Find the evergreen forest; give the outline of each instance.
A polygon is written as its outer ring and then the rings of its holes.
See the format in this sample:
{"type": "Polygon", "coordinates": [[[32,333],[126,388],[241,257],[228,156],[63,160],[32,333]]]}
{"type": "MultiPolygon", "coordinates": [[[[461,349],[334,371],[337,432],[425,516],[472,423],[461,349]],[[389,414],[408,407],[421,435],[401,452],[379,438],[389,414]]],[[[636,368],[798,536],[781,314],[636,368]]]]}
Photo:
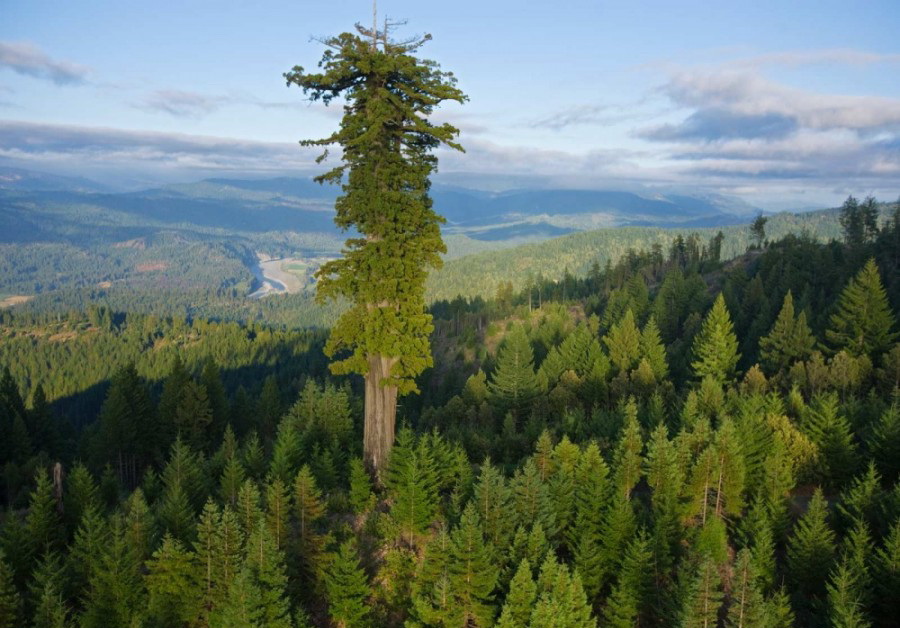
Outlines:
{"type": "Polygon", "coordinates": [[[722,236],[682,238],[622,252],[616,261],[588,257],[560,278],[499,282],[493,294],[432,301],[431,365],[414,378],[419,394],[400,398],[396,439],[382,474],[373,479],[363,462],[363,382],[359,375],[332,375],[325,355],[327,331],[128,311],[97,304],[67,312],[12,308],[0,313],[0,627],[451,627],[896,627],[900,585],[900,207],[850,200],[840,210],[841,237],[825,242],[800,233],[766,237],[764,220],[738,256],[722,255],[722,236]]]}

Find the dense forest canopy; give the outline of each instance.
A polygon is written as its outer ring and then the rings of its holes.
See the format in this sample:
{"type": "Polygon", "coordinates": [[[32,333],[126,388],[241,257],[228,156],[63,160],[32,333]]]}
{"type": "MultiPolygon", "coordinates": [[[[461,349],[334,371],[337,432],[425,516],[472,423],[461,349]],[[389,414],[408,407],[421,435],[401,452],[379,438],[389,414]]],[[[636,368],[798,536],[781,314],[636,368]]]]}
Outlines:
{"type": "Polygon", "coordinates": [[[262,326],[137,315],[101,308],[64,316],[12,310],[2,313],[0,400],[0,460],[3,476],[0,540],[0,626],[599,626],[893,626],[900,587],[900,209],[875,222],[863,203],[846,203],[841,214],[845,240],[826,243],[798,235],[762,238],[736,259],[724,261],[716,236],[624,253],[619,261],[553,280],[503,284],[489,297],[447,299],[432,305],[434,366],[415,380],[422,395],[405,398],[399,409],[401,425],[381,488],[375,488],[362,464],[361,382],[327,374],[321,333],[281,331],[262,326]]]}

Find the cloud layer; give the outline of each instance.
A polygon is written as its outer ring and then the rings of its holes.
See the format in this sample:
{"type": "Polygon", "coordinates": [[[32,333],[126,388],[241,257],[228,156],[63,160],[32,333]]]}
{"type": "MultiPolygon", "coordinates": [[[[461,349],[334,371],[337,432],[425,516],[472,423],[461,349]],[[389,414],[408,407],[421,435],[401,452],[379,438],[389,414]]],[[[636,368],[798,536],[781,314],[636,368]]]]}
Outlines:
{"type": "Polygon", "coordinates": [[[875,96],[822,93],[776,82],[764,76],[760,68],[770,64],[791,65],[834,62],[861,64],[900,62],[900,55],[880,55],[850,51],[823,51],[769,55],[713,69],[683,69],[673,73],[659,91],[674,105],[688,114],[680,121],[635,129],[634,136],[660,146],[681,176],[709,178],[721,181],[746,179],[800,181],[810,187],[823,187],[838,184],[873,190],[897,190],[900,169],[900,99],[875,96]]]}
{"type": "Polygon", "coordinates": [[[5,67],[23,75],[50,81],[58,85],[73,85],[82,84],[86,82],[90,70],[86,67],[66,61],[54,60],[35,45],[25,42],[0,42],[0,67],[5,67]]]}

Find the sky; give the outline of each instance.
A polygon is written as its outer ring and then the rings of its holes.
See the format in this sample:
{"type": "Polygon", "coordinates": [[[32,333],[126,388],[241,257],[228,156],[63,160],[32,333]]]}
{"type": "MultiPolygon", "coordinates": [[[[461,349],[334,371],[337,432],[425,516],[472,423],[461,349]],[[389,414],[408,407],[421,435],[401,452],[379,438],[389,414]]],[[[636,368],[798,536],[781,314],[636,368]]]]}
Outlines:
{"type": "MultiPolygon", "coordinates": [[[[629,1],[569,0],[536,3],[502,0],[457,0],[450,2],[379,0],[378,19],[407,20],[396,36],[433,35],[419,53],[453,72],[470,101],[441,107],[434,118],[459,126],[466,154],[441,150],[438,181],[484,188],[552,186],[725,194],[771,210],[837,205],[849,194],[895,200],[900,193],[900,3],[896,0],[629,1]]],[[[298,89],[286,87],[282,74],[297,64],[312,70],[324,51],[321,39],[372,21],[371,0],[194,0],[139,2],[131,0],[0,0],[0,165],[89,177],[124,187],[218,176],[255,177],[310,174],[322,169],[297,140],[325,136],[338,125],[342,107],[308,103],[298,89]]]]}

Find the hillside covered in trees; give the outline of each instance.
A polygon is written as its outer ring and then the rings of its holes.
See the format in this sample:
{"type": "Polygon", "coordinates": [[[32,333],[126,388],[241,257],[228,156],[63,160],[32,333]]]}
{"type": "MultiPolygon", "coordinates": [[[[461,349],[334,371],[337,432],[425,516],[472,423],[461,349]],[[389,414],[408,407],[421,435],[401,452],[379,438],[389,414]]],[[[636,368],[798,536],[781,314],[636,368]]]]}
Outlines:
{"type": "Polygon", "coordinates": [[[421,394],[401,399],[399,433],[380,487],[373,484],[361,461],[361,388],[359,378],[327,376],[323,333],[122,312],[98,307],[65,315],[12,310],[0,314],[0,461],[3,485],[0,527],[0,626],[500,626],[504,627],[671,626],[893,626],[900,592],[900,271],[900,209],[882,222],[850,203],[841,212],[844,240],[822,243],[806,236],[761,239],[727,262],[716,234],[623,252],[618,262],[502,286],[491,299],[462,297],[434,302],[433,367],[416,378],[421,394]]]}

